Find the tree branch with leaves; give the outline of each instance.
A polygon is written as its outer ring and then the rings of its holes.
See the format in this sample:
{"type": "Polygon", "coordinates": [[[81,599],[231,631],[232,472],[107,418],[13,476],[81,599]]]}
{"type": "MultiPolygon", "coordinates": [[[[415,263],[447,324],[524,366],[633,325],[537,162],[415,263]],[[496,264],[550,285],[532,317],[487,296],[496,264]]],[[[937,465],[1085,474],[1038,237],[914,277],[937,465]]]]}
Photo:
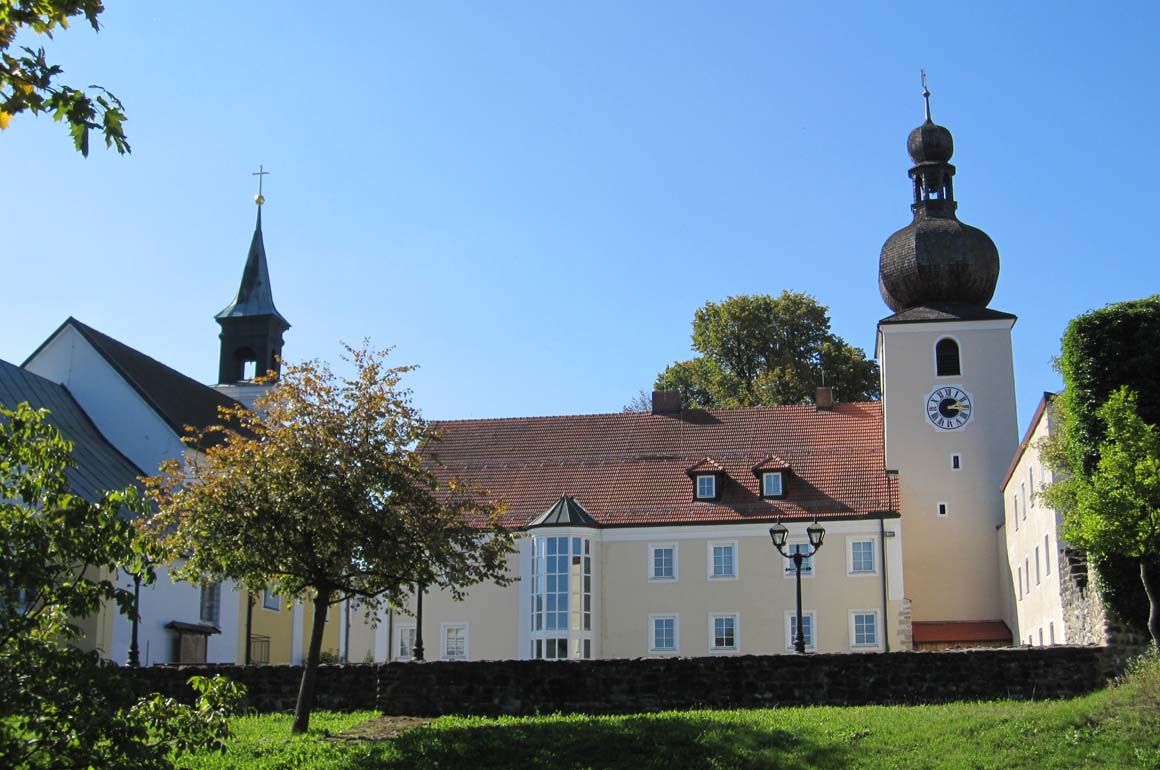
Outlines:
{"type": "Polygon", "coordinates": [[[71,19],[81,17],[96,31],[100,30],[99,17],[104,10],[102,0],[0,0],[0,130],[6,129],[14,116],[24,112],[50,114],[54,120],[67,123],[75,148],[88,157],[90,132],[95,131],[103,135],[107,147],[114,147],[121,155],[131,151],[124,130],[125,114],[123,105],[117,97],[101,86],[90,85],[87,90],[59,83],[62,68],[48,61],[43,47],[20,46],[16,53],[9,53],[19,32],[26,30],[52,39],[55,30],[68,28],[71,19]]]}

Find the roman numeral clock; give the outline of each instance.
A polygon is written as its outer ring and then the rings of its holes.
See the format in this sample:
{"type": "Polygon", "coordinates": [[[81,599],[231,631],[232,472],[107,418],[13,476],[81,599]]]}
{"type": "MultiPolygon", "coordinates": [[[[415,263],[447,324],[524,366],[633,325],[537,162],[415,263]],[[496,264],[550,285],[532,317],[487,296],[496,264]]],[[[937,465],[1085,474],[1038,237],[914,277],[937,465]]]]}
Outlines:
{"type": "Polygon", "coordinates": [[[955,386],[939,386],[934,389],[926,399],[925,406],[927,417],[931,424],[940,430],[958,430],[964,427],[971,419],[973,412],[973,398],[969,393],[955,386]]]}

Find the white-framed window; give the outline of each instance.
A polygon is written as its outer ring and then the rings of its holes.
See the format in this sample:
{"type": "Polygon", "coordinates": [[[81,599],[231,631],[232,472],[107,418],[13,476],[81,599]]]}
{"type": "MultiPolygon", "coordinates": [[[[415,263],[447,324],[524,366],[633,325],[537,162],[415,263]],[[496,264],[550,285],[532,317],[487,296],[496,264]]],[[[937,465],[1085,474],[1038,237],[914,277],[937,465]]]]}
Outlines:
{"type": "Polygon", "coordinates": [[[531,654],[534,659],[556,660],[566,660],[568,656],[568,639],[563,637],[553,637],[542,639],[536,639],[532,641],[532,647],[531,654]]]}
{"type": "Polygon", "coordinates": [[[678,548],[676,543],[649,543],[648,548],[648,578],[650,582],[674,582],[678,580],[678,548]]]}
{"type": "Polygon", "coordinates": [[[1048,626],[1049,630],[1049,642],[1052,646],[1055,644],[1054,623],[1050,621],[1048,626]]]}
{"type": "Polygon", "coordinates": [[[412,624],[397,625],[395,645],[396,660],[403,661],[408,661],[413,659],[415,645],[417,634],[416,626],[412,624]]]}
{"type": "Polygon", "coordinates": [[[1018,596],[1019,600],[1022,600],[1024,596],[1023,581],[1023,573],[1021,565],[1020,567],[1017,567],[1017,574],[1018,596]]]}
{"type": "Polygon", "coordinates": [[[699,499],[712,499],[716,498],[716,490],[717,480],[716,475],[711,474],[696,475],[696,497],[699,499]]]}
{"type": "Polygon", "coordinates": [[[1030,592],[1030,577],[1029,556],[1025,555],[1025,559],[1023,568],[1023,572],[1025,583],[1025,592],[1029,594],[1030,592]]]}
{"type": "Polygon", "coordinates": [[[648,615],[648,630],[649,652],[656,654],[675,653],[679,651],[679,615],[675,613],[657,613],[648,615]]]}
{"type": "Polygon", "coordinates": [[[469,660],[469,628],[467,623],[457,622],[459,623],[441,623],[441,658],[448,661],[461,660],[469,660]]]}
{"type": "Polygon", "coordinates": [[[848,537],[847,560],[847,575],[878,575],[877,538],[872,536],[848,537]]]}
{"type": "Polygon", "coordinates": [[[1044,534],[1044,568],[1046,576],[1051,574],[1051,564],[1053,556],[1049,543],[1049,534],[1044,534]]]}
{"type": "Polygon", "coordinates": [[[769,498],[780,497],[784,494],[783,475],[781,471],[765,471],[761,473],[762,491],[762,496],[769,498]]]}
{"type": "Polygon", "coordinates": [[[738,575],[737,541],[709,541],[708,546],[708,579],[736,579],[738,575]]]}
{"type": "Polygon", "coordinates": [[[856,609],[849,612],[850,648],[856,650],[869,649],[879,649],[881,645],[881,634],[879,612],[875,610],[856,609]]]}
{"type": "Polygon", "coordinates": [[[279,611],[281,606],[280,600],[281,598],[278,594],[274,593],[270,587],[266,587],[263,592],[262,606],[266,609],[274,611],[279,611]]]}
{"type": "Polygon", "coordinates": [[[1023,509],[1023,518],[1026,519],[1028,505],[1027,502],[1027,498],[1026,483],[1021,481],[1020,484],[1020,499],[1023,509]]]}
{"type": "Polygon", "coordinates": [[[200,621],[216,626],[220,624],[221,606],[221,582],[213,582],[201,586],[200,605],[200,621]]]}
{"type": "Polygon", "coordinates": [[[956,471],[961,470],[962,464],[961,455],[958,453],[952,453],[950,457],[951,463],[951,467],[952,471],[956,471]]]}
{"type": "Polygon", "coordinates": [[[735,613],[710,613],[708,617],[708,643],[710,652],[737,652],[739,648],[740,625],[739,614],[735,613]]]}
{"type": "Polygon", "coordinates": [[[1028,466],[1028,482],[1030,489],[1030,497],[1028,503],[1033,509],[1035,506],[1035,499],[1036,495],[1035,491],[1034,470],[1032,466],[1028,466]]]}
{"type": "Polygon", "coordinates": [[[939,502],[937,505],[937,510],[938,516],[943,517],[948,516],[948,504],[944,502],[939,502]]]}
{"type": "Polygon", "coordinates": [[[1038,639],[1038,643],[1040,647],[1044,646],[1044,635],[1042,625],[1037,629],[1038,639]]]}
{"type": "Polygon", "coordinates": [[[784,564],[783,575],[787,578],[796,578],[796,569],[792,555],[796,553],[803,553],[802,568],[802,577],[813,577],[813,555],[806,555],[812,550],[808,542],[787,543],[790,556],[784,557],[784,564]]]}
{"type": "MultiPolygon", "coordinates": [[[[806,651],[816,651],[816,612],[812,610],[803,610],[803,633],[806,651]]],[[[785,649],[793,652],[796,635],[796,626],[797,620],[796,611],[786,611],[784,615],[785,639],[785,649]]]]}
{"type": "Polygon", "coordinates": [[[1012,498],[1013,508],[1013,518],[1015,531],[1019,531],[1019,511],[1018,496],[1014,494],[1012,498]]]}
{"type": "Polygon", "coordinates": [[[1036,585],[1041,585],[1040,562],[1040,549],[1038,545],[1035,548],[1036,569],[1035,571],[1036,581],[1036,585]]]}

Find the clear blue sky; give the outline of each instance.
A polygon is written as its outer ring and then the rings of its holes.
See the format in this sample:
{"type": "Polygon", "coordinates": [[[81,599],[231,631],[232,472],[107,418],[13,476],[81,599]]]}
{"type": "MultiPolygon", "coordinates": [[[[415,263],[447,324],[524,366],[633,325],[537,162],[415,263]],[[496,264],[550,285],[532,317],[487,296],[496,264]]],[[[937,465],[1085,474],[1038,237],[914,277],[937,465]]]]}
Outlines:
{"type": "Polygon", "coordinates": [[[689,357],[689,324],[698,305],[739,293],[808,292],[830,308],[835,332],[871,353],[876,320],[888,314],[876,286],[878,251],[886,236],[910,220],[905,135],[922,120],[919,67],[929,71],[935,120],[954,131],[960,219],[988,231],[1000,249],[1003,269],[992,307],[1016,313],[1015,353],[1021,428],[1044,390],[1059,386],[1050,364],[1066,321],[1079,312],[1158,291],[1157,202],[1158,4],[1071,4],[685,3],[146,3],[109,0],[100,35],[79,24],[46,44],[73,83],[102,83],[126,102],[131,157],[95,148],[87,161],[72,151],[63,126],[22,115],[0,136],[5,324],[0,357],[19,363],[69,314],[207,383],[216,380],[217,327],[212,318],[236,292],[254,218],[252,170],[268,167],[264,229],[276,302],[293,327],[286,336],[286,357],[336,360],[339,340],[395,345],[397,360],[422,365],[410,382],[427,417],[439,418],[617,411],[673,360],[689,357]]]}

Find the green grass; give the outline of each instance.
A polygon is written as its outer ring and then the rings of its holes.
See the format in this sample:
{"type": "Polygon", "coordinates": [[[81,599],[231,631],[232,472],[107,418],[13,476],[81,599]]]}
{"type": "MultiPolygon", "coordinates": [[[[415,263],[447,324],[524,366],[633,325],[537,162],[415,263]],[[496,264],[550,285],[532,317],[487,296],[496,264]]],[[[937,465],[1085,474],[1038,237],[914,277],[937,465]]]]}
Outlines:
{"type": "Polygon", "coordinates": [[[302,768],[344,770],[450,768],[635,768],[952,768],[1160,768],[1160,659],[1154,658],[1117,687],[1073,700],[1025,702],[1002,701],[910,707],[831,707],[722,711],[692,711],[613,717],[552,716],[498,719],[445,717],[386,742],[333,743],[322,739],[376,716],[369,712],[349,714],[315,713],[308,736],[289,738],[289,715],[238,718],[235,737],[226,753],[186,756],[181,766],[192,770],[302,768]]]}

